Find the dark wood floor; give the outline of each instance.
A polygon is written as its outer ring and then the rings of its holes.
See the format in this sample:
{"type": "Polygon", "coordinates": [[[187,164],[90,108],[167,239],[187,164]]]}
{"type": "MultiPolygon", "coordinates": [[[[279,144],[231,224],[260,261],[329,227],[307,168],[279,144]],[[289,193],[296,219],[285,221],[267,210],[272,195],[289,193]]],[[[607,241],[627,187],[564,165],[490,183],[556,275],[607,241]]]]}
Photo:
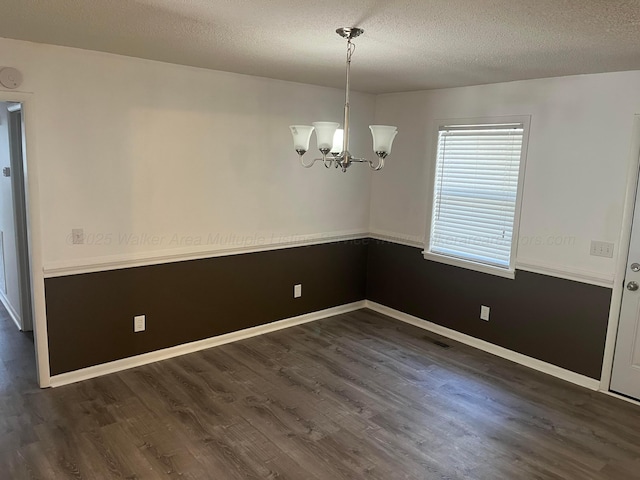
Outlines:
{"type": "Polygon", "coordinates": [[[640,479],[640,407],[589,391],[453,342],[435,337],[372,312],[363,310],[57,389],[40,390],[36,387],[32,342],[2,316],[0,332],[0,479],[364,479],[640,479]],[[450,349],[434,343],[434,339],[450,344],[450,349]]]}

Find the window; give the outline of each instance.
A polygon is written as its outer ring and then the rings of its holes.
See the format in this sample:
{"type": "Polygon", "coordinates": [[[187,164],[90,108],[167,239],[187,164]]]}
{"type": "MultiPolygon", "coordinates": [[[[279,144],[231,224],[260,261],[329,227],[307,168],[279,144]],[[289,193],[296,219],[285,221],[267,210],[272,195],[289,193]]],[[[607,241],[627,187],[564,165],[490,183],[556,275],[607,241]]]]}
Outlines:
{"type": "Polygon", "coordinates": [[[517,231],[524,165],[525,135],[525,120],[511,123],[492,123],[455,125],[443,125],[439,129],[430,233],[425,258],[514,278],[514,263],[513,252],[517,237],[517,231]]]}

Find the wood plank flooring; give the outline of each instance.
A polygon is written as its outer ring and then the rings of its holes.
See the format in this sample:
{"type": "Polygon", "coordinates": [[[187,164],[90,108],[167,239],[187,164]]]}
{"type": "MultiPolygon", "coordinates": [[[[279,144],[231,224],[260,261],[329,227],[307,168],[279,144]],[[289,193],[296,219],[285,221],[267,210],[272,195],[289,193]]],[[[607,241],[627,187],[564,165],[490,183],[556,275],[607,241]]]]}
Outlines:
{"type": "Polygon", "coordinates": [[[57,389],[40,390],[36,386],[32,343],[3,317],[0,324],[0,479],[305,479],[314,480],[369,479],[640,479],[640,407],[592,392],[395,321],[368,310],[363,310],[57,389]],[[441,340],[451,348],[433,343],[441,340]]]}

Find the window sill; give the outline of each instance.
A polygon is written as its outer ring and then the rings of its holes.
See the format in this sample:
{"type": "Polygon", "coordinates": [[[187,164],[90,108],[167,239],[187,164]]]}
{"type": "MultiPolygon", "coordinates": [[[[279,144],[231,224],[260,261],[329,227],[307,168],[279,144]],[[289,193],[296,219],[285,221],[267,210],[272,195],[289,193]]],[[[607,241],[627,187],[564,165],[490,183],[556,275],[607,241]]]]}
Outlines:
{"type": "Polygon", "coordinates": [[[507,269],[465,260],[432,253],[425,250],[422,252],[425,259],[454,266],[489,274],[511,279],[515,279],[515,269],[507,269]]]}

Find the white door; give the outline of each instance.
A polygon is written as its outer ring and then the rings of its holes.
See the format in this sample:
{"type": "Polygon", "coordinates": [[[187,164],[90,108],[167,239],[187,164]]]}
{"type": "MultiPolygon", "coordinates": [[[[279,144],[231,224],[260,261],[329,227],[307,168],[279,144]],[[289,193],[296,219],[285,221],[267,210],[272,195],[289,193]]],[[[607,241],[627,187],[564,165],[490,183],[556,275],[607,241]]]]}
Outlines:
{"type": "Polygon", "coordinates": [[[610,389],[618,393],[640,400],[640,188],[637,189],[629,254],[625,274],[625,289],[623,294],[619,325],[617,335],[610,389]]]}

